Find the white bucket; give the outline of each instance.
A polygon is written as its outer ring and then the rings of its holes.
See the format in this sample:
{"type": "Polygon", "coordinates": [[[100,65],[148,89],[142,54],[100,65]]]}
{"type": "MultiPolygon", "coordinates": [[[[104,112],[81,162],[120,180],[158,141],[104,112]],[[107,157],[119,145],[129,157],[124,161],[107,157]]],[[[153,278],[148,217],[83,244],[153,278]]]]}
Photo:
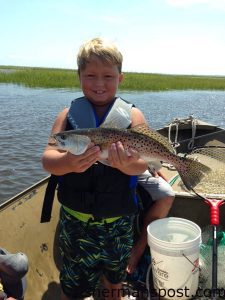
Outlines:
{"type": "Polygon", "coordinates": [[[165,299],[191,299],[196,293],[198,287],[199,277],[199,253],[201,241],[201,230],[198,225],[188,220],[180,218],[171,217],[157,220],[148,225],[147,231],[148,235],[148,242],[150,249],[152,260],[152,265],[154,288],[161,297],[165,299]]]}

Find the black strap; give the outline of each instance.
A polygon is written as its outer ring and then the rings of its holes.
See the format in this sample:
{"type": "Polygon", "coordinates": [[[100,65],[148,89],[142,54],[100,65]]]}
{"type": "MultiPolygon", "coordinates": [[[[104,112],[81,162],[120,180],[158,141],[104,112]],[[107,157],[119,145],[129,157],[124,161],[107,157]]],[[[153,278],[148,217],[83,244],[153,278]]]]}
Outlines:
{"type": "Polygon", "coordinates": [[[139,183],[137,185],[137,189],[136,189],[138,197],[139,203],[139,208],[140,212],[145,212],[152,206],[154,202],[151,196],[147,190],[139,183]]]}
{"type": "Polygon", "coordinates": [[[51,175],[48,182],[46,190],[42,208],[41,218],[40,222],[42,223],[49,222],[51,218],[51,213],[54,199],[56,187],[58,182],[58,176],[54,175],[51,175]]]}

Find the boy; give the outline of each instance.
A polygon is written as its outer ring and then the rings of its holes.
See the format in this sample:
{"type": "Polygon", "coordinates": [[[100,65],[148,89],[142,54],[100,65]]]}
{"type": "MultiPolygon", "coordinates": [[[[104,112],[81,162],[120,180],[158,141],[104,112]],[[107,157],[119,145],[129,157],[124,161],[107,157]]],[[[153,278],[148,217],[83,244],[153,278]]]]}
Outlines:
{"type": "MultiPolygon", "coordinates": [[[[62,293],[61,300],[78,299],[89,296],[96,292],[96,287],[102,274],[106,290],[105,299],[121,300],[121,282],[126,278],[126,268],[133,242],[132,224],[136,206],[133,200],[136,175],[143,173],[147,168],[146,162],[140,159],[138,154],[134,149],[129,149],[129,154],[124,150],[122,142],[118,141],[109,148],[108,162],[111,166],[105,166],[98,162],[100,151],[98,146],[90,144],[86,152],[80,155],[73,155],[69,152],[57,150],[49,144],[43,154],[43,166],[48,172],[59,176],[58,198],[62,205],[60,217],[60,249],[62,254],[63,264],[60,274],[60,278],[62,293]]],[[[96,38],[84,44],[80,49],[77,60],[78,64],[78,73],[81,87],[85,97],[80,100],[91,107],[87,114],[94,116],[95,122],[94,127],[98,127],[105,119],[116,101],[116,96],[117,89],[123,78],[121,71],[122,63],[122,55],[114,45],[99,38],[96,38]]],[[[52,133],[57,133],[61,131],[76,128],[76,121],[73,117],[73,108],[63,110],[56,119],[52,129],[52,133]]],[[[146,122],[142,112],[136,108],[131,107],[131,127],[146,122]]]]}

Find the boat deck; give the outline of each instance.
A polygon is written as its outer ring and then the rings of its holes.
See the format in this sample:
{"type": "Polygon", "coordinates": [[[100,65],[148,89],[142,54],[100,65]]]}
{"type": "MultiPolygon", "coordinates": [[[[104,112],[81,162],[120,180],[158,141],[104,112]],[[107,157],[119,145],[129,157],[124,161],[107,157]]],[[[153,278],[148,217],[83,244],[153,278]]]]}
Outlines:
{"type": "Polygon", "coordinates": [[[12,253],[15,253],[20,251],[25,253],[29,259],[29,270],[27,276],[27,288],[25,300],[48,300],[59,299],[60,292],[59,279],[59,273],[60,261],[57,243],[57,229],[59,206],[58,201],[54,201],[54,204],[51,221],[48,223],[44,223],[40,224],[40,216],[46,185],[46,181],[43,181],[43,184],[40,184],[29,192],[21,197],[18,197],[17,201],[4,206],[1,211],[1,220],[0,233],[1,243],[6,249],[12,253]]]}

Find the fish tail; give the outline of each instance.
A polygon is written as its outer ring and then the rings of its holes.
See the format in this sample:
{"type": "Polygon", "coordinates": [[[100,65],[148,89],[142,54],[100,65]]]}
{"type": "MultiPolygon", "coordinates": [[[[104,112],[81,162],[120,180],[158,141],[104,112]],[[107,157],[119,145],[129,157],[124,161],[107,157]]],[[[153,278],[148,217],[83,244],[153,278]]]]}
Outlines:
{"type": "Polygon", "coordinates": [[[188,190],[191,190],[198,184],[206,177],[208,173],[212,171],[209,167],[199,162],[199,161],[188,158],[186,158],[185,161],[185,167],[178,167],[177,169],[182,180],[184,184],[188,190]]]}

